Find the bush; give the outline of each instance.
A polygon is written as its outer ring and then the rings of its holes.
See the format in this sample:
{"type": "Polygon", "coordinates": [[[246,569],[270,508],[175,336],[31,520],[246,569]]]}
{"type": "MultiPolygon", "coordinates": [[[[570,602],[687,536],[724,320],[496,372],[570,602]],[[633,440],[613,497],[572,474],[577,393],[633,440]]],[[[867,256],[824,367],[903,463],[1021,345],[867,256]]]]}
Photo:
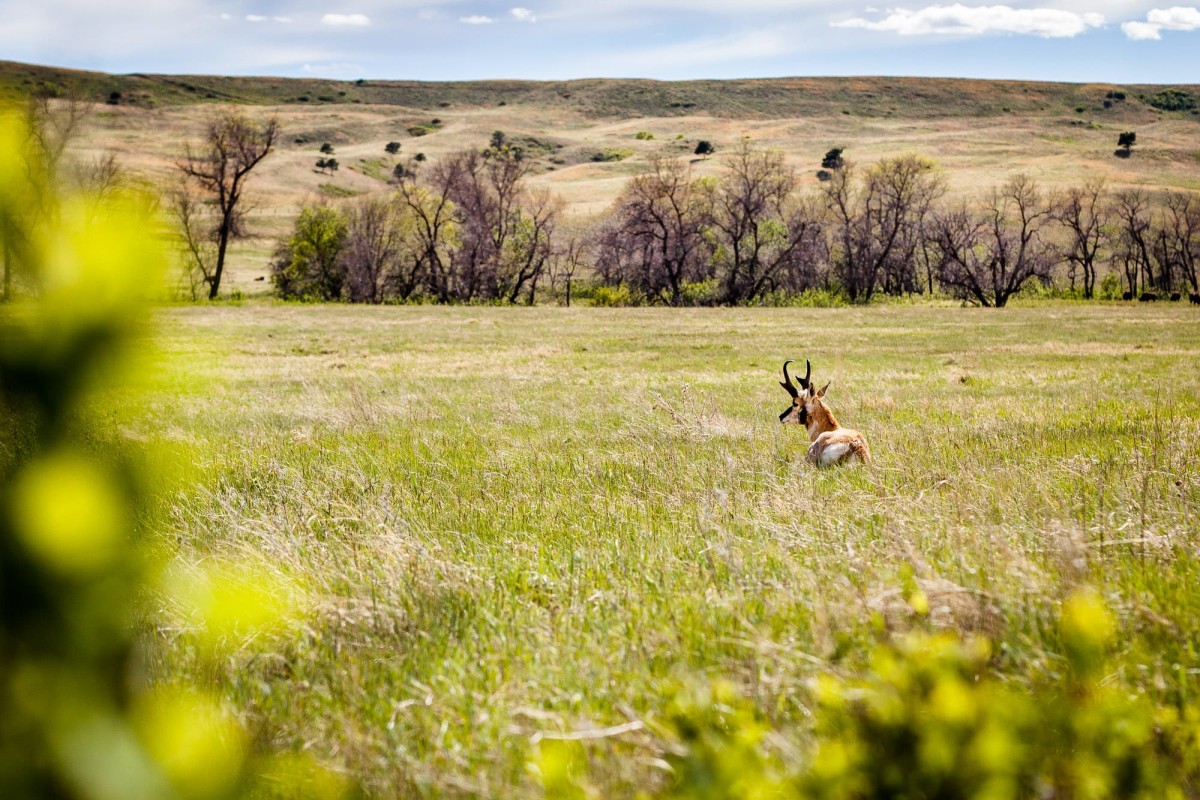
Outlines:
{"type": "Polygon", "coordinates": [[[414,125],[406,129],[408,134],[413,137],[419,137],[427,135],[430,131],[427,127],[419,125],[414,125]]]}
{"type": "Polygon", "coordinates": [[[627,285],[622,284],[617,286],[604,286],[596,287],[591,293],[592,305],[600,307],[619,307],[640,305],[640,300],[634,294],[627,285]]]}
{"type": "Polygon", "coordinates": [[[590,160],[599,163],[620,161],[633,155],[633,151],[621,149],[608,148],[593,155],[590,160]]]}
{"type": "Polygon", "coordinates": [[[634,135],[637,140],[647,141],[654,140],[654,135],[647,131],[639,131],[634,135]]]}
{"type": "Polygon", "coordinates": [[[1196,107],[1196,101],[1189,93],[1174,89],[1166,89],[1146,99],[1148,104],[1161,110],[1170,111],[1183,111],[1192,109],[1196,107]]]}
{"type": "Polygon", "coordinates": [[[1098,298],[1104,300],[1116,300],[1121,299],[1124,291],[1120,276],[1114,271],[1109,271],[1101,281],[1098,294],[1098,298]]]}
{"type": "MultiPolygon", "coordinates": [[[[1109,679],[1108,653],[1116,643],[1116,623],[1098,595],[1084,590],[1065,599],[1057,629],[1060,655],[1057,668],[1024,690],[996,677],[991,643],[985,639],[916,632],[876,644],[868,667],[857,678],[825,673],[814,681],[808,707],[813,709],[815,742],[805,754],[779,745],[765,717],[729,682],[721,680],[667,691],[660,720],[672,782],[653,796],[676,798],[739,798],[798,797],[819,800],[864,800],[868,798],[1178,798],[1191,797],[1200,773],[1200,705],[1156,706],[1141,695],[1132,695],[1109,679]]],[[[918,619],[929,612],[928,599],[915,587],[908,595],[908,604],[918,619]]],[[[582,777],[556,787],[557,791],[572,788],[583,791],[582,777]]]]}

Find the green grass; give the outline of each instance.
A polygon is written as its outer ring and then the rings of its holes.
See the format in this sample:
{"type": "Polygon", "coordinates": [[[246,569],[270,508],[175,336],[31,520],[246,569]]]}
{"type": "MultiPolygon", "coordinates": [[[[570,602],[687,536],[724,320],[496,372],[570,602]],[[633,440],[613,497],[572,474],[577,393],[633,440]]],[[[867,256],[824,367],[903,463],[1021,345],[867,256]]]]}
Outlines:
{"type": "Polygon", "coordinates": [[[216,691],[279,745],[301,748],[362,778],[379,795],[537,797],[541,792],[525,769],[537,731],[581,731],[640,720],[650,727],[585,745],[601,796],[622,797],[665,780],[653,723],[672,684],[701,676],[730,678],[785,741],[804,747],[810,730],[810,679],[823,672],[854,674],[878,633],[917,626],[900,590],[914,576],[931,600],[930,625],[994,637],[997,672],[1017,685],[1063,666],[1054,624],[1062,597],[1083,583],[1097,586],[1120,619],[1120,645],[1109,680],[1165,703],[1195,696],[1200,600],[1195,539],[1200,510],[1200,314],[1187,306],[1042,303],[1001,310],[892,306],[844,309],[707,310],[293,306],[252,304],[163,309],[161,368],[127,434],[184,443],[194,464],[164,532],[184,564],[227,555],[300,583],[307,602],[291,630],[240,644],[218,670],[197,655],[189,628],[166,614],[150,666],[159,681],[186,677],[216,691]],[[838,419],[867,434],[878,466],[817,472],[805,465],[803,432],[776,422],[788,399],[776,382],[784,358],[810,359],[838,419]]]}

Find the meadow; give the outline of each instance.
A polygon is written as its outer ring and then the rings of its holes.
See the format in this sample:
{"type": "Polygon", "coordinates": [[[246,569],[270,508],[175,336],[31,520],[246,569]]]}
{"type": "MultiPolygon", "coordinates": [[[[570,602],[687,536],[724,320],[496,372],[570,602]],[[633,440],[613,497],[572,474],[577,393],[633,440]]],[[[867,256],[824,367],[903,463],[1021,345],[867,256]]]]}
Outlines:
{"type": "Polygon", "coordinates": [[[673,687],[724,678],[764,718],[776,751],[801,754],[811,742],[815,676],[856,674],[880,636],[926,627],[988,637],[995,643],[991,671],[1018,688],[1065,668],[1055,622],[1063,599],[1081,586],[1095,586],[1116,617],[1120,635],[1103,682],[1162,704],[1192,702],[1199,687],[1196,530],[1200,529],[1200,326],[1192,307],[1025,301],[999,311],[926,304],[827,309],[658,309],[304,306],[257,303],[162,308],[155,371],[143,394],[113,410],[130,440],[163,442],[187,457],[162,533],[182,571],[228,557],[288,586],[296,608],[286,628],[228,641],[221,660],[208,659],[187,616],[162,607],[153,620],[147,668],[156,683],[189,683],[214,690],[272,745],[305,751],[381,796],[542,796],[528,767],[541,739],[580,738],[598,795],[623,798],[668,781],[658,721],[673,687]],[[833,381],[826,400],[841,422],[867,433],[876,465],[817,471],[804,463],[805,434],[776,420],[789,398],[776,382],[786,358],[811,359],[815,382],[833,381]]]}

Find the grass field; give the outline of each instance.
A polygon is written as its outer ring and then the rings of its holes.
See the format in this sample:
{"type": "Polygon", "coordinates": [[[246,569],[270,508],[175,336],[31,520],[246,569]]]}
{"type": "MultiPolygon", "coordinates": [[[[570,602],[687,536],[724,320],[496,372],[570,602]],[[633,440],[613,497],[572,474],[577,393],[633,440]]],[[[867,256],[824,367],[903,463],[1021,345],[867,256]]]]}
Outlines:
{"type": "Polygon", "coordinates": [[[925,626],[986,634],[997,642],[994,670],[1016,685],[1063,668],[1053,623],[1064,595],[1083,584],[1097,586],[1119,619],[1120,645],[1106,681],[1164,702],[1192,698],[1200,687],[1194,631],[1200,628],[1197,539],[1200,509],[1200,314],[1181,305],[1041,304],[995,311],[930,306],[811,310],[660,310],[306,307],[253,304],[163,308],[161,362],[143,405],[123,413],[130,436],[166,440],[190,453],[187,480],[172,499],[167,536],[183,566],[228,556],[295,584],[301,610],[287,631],[244,641],[217,665],[199,655],[194,630],[165,611],[149,664],[157,681],[192,680],[215,690],[278,745],[301,748],[360,778],[378,796],[540,796],[525,767],[537,732],[579,732],[639,721],[650,726],[584,744],[601,796],[623,797],[666,780],[653,724],[672,685],[705,677],[728,677],[769,721],[778,747],[805,746],[811,731],[812,677],[858,671],[878,631],[925,626]],[[809,359],[838,419],[867,433],[877,466],[816,472],[803,463],[803,432],[775,421],[789,399],[776,382],[784,358],[809,359]],[[929,619],[916,619],[904,596],[914,582],[930,599],[929,619]]]}

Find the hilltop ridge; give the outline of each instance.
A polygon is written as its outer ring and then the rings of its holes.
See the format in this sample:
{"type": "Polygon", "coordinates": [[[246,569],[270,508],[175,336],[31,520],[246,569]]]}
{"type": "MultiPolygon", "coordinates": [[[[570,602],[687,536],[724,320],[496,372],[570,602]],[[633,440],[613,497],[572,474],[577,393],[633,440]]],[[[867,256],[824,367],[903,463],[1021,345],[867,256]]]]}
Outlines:
{"type": "Polygon", "coordinates": [[[557,109],[595,118],[618,118],[710,115],[723,118],[757,119],[851,114],[860,116],[933,119],[1010,113],[1023,115],[1058,114],[1079,108],[1102,109],[1111,93],[1122,93],[1133,108],[1169,88],[1200,96],[1200,85],[1129,85],[969,79],[895,77],[802,77],[747,79],[668,81],[600,78],[557,81],[490,80],[437,82],[433,81],[363,79],[348,81],[308,78],[248,77],[135,74],[120,75],[0,61],[0,97],[14,98],[37,92],[76,96],[93,101],[153,108],[211,103],[258,105],[379,105],[429,109],[448,108],[484,108],[511,105],[557,109]]]}

